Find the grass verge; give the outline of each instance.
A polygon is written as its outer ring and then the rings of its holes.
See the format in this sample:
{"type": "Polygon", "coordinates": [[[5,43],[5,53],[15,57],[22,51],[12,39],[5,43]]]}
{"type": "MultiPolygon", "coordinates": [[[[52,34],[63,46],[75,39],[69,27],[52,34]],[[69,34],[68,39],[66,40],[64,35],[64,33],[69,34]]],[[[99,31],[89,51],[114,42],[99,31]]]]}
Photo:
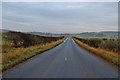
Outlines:
{"type": "Polygon", "coordinates": [[[18,64],[22,62],[27,60],[28,59],[36,55],[48,50],[58,45],[64,41],[66,39],[64,38],[57,41],[54,41],[50,43],[43,44],[32,46],[25,48],[20,48],[14,49],[14,50],[4,54],[2,54],[2,72],[7,70],[8,69],[9,69],[18,64]]]}
{"type": "Polygon", "coordinates": [[[119,67],[120,65],[120,60],[119,62],[120,56],[118,53],[116,53],[111,51],[103,50],[105,49],[95,48],[90,46],[74,38],[73,38],[76,43],[80,46],[93,53],[108,61],[109,62],[110,62],[116,66],[119,67]]]}

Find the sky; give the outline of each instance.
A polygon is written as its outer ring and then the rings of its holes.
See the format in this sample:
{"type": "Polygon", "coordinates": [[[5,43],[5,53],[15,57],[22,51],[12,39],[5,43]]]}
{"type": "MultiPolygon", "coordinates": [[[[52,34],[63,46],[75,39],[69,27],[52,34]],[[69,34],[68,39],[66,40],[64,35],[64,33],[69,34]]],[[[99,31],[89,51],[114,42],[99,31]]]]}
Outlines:
{"type": "Polygon", "coordinates": [[[42,32],[59,33],[72,33],[89,32],[108,31],[114,31],[118,30],[118,3],[116,2],[3,2],[2,5],[2,28],[4,29],[8,29],[17,31],[28,32],[42,32]]]}

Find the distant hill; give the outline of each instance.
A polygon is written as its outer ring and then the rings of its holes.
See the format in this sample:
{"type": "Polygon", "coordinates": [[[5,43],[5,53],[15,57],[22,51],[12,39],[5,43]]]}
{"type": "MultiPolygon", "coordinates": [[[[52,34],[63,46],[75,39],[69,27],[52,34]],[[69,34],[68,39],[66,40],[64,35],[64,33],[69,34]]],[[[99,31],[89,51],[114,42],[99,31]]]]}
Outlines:
{"type": "MultiPolygon", "coordinates": [[[[65,33],[63,34],[56,34],[52,33],[38,32],[21,32],[24,33],[32,34],[42,36],[50,36],[53,37],[51,36],[56,37],[63,36],[67,36],[72,35],[70,36],[75,36],[83,38],[94,38],[92,37],[97,38],[118,38],[118,35],[120,32],[114,31],[103,31],[99,32],[86,32],[74,34],[65,33]]],[[[0,34],[2,32],[6,33],[7,32],[18,32],[16,31],[8,30],[4,29],[0,29],[0,34]]]]}
{"type": "Polygon", "coordinates": [[[15,31],[4,29],[0,29],[0,32],[13,32],[15,31]]]}
{"type": "Polygon", "coordinates": [[[37,32],[29,32],[29,34],[31,34],[43,36],[65,36],[69,34],[61,34],[49,33],[37,32]]]}
{"type": "Polygon", "coordinates": [[[39,32],[29,32],[27,33],[36,35],[45,36],[52,36],[52,34],[51,33],[47,33],[39,32]]]}
{"type": "MultiPolygon", "coordinates": [[[[53,33],[41,32],[21,32],[23,33],[32,34],[42,36],[49,36],[53,37],[51,36],[56,37],[69,35],[67,33],[65,34],[57,34],[53,33]]],[[[0,29],[0,33],[15,32],[19,32],[21,31],[16,31],[4,29],[0,29]]]]}
{"type": "Polygon", "coordinates": [[[103,31],[99,32],[86,32],[82,33],[74,34],[74,36],[85,38],[93,38],[91,37],[100,38],[118,38],[118,32],[116,31],[103,31]]]}

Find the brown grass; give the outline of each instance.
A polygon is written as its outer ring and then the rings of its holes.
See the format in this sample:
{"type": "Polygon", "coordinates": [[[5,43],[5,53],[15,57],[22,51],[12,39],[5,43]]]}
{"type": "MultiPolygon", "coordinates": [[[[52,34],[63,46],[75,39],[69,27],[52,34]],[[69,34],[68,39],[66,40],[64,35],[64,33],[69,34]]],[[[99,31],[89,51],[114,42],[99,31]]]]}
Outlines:
{"type": "Polygon", "coordinates": [[[120,62],[119,61],[120,55],[117,53],[107,50],[106,50],[99,48],[95,48],[88,45],[74,38],[74,41],[80,46],[93,53],[108,61],[109,62],[110,62],[115,65],[118,66],[120,66],[120,62]]]}
{"type": "Polygon", "coordinates": [[[65,40],[65,38],[57,41],[54,41],[50,43],[42,44],[37,45],[28,47],[27,48],[23,48],[23,47],[10,50],[9,49],[6,53],[2,53],[2,71],[4,71],[16,65],[17,64],[22,62],[38,54],[40,54],[40,53],[50,49],[56,46],[61,43],[65,40]]]}

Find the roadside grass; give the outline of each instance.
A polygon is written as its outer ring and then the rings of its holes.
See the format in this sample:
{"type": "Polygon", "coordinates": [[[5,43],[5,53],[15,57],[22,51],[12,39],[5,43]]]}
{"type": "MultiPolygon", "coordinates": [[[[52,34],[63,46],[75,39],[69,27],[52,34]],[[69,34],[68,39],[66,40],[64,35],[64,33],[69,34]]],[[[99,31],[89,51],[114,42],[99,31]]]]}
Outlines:
{"type": "Polygon", "coordinates": [[[16,65],[17,64],[18,64],[36,55],[41,53],[54,47],[61,43],[66,39],[64,38],[56,41],[54,41],[50,43],[36,44],[38,45],[31,46],[24,48],[25,47],[13,48],[3,48],[3,51],[6,52],[2,54],[2,71],[4,71],[16,65]],[[5,49],[7,50],[4,50],[5,49]]]}
{"type": "Polygon", "coordinates": [[[95,48],[88,45],[82,42],[77,39],[73,38],[76,43],[80,46],[93,53],[108,61],[109,62],[110,62],[115,65],[119,67],[120,65],[120,60],[119,62],[120,56],[118,53],[107,50],[106,50],[99,48],[95,48]]]}

